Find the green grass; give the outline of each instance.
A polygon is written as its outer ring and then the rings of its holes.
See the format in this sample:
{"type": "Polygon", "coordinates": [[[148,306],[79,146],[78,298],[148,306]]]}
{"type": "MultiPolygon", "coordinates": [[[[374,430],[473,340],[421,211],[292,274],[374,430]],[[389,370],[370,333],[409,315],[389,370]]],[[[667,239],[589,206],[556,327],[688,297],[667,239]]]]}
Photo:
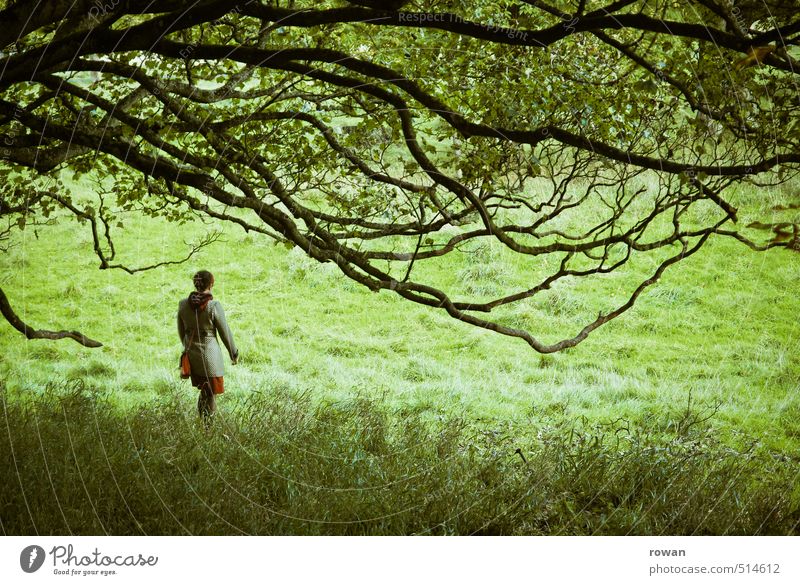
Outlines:
{"type": "MultiPolygon", "coordinates": [[[[191,441],[194,391],[176,377],[179,348],[175,318],[178,300],[189,293],[191,273],[203,267],[216,274],[215,297],[222,301],[243,359],[237,367],[226,366],[226,392],[218,403],[242,434],[239,442],[267,440],[233,415],[263,393],[302,392],[307,402],[301,416],[312,421],[300,433],[307,442],[336,405],[362,400],[380,402],[379,415],[389,429],[388,449],[413,450],[411,439],[397,438],[409,416],[432,433],[463,420],[472,434],[513,426],[535,458],[549,444],[533,432],[556,419],[555,428],[576,424],[584,434],[617,420],[652,437],[651,447],[669,449],[672,440],[682,441],[679,423],[688,404],[693,412],[714,414],[692,431],[715,437],[703,461],[723,453],[753,453],[737,487],[749,494],[767,467],[777,480],[795,480],[800,445],[800,328],[797,283],[800,278],[800,254],[784,251],[755,253],[732,241],[712,240],[702,251],[673,268],[639,300],[636,307],[566,352],[542,357],[522,342],[455,322],[440,311],[412,305],[388,292],[373,294],[342,277],[333,266],[316,264],[301,253],[233,228],[189,263],[136,274],[98,270],[87,226],[64,219],[56,226],[18,233],[9,252],[0,256],[2,286],[19,315],[35,328],[76,329],[104,343],[103,349],[88,350],[71,341],[27,341],[4,321],[0,323],[0,378],[5,384],[13,440],[34,421],[21,409],[27,401],[47,400],[47,432],[60,442],[72,415],[59,412],[46,389],[58,381],[78,379],[102,392],[105,405],[97,432],[113,432],[115,417],[140,421],[142,433],[157,434],[183,416],[186,439],[172,434],[156,442],[165,452],[191,441]]],[[[524,324],[546,342],[573,335],[609,303],[612,291],[624,289],[624,279],[615,276],[599,283],[563,283],[531,302],[500,315],[504,322],[524,324]]],[[[186,255],[185,242],[202,236],[204,225],[179,225],[129,216],[117,236],[118,261],[135,267],[186,255]]],[[[499,287],[527,281],[522,264],[485,265],[501,251],[479,249],[426,269],[432,278],[477,294],[492,294],[499,287]]],[[[568,520],[568,511],[539,523],[513,514],[496,530],[503,533],[555,532],[675,530],[713,533],[726,527],[706,520],[642,520],[628,509],[628,519],[605,529],[585,519],[568,520]]],[[[493,491],[497,499],[464,524],[446,524],[443,510],[424,519],[432,532],[472,532],[511,503],[493,491]]],[[[315,523],[230,520],[227,507],[221,515],[245,532],[326,532],[315,523]]],[[[324,432],[314,444],[326,454],[362,448],[363,437],[350,435],[354,422],[333,421],[342,442],[324,432]]],[[[354,499],[343,515],[382,514],[412,501],[419,493],[400,488],[384,510],[376,501],[354,499]]],[[[787,532],[798,495],[782,491],[793,503],[779,503],[777,488],[758,504],[783,510],[784,520],[768,520],[769,532],[787,532]]],[[[141,527],[106,519],[111,532],[181,532],[162,515],[141,527]]],[[[6,501],[1,517],[6,532],[28,531],[21,500],[6,501]]],[[[347,528],[359,533],[423,531],[423,525],[408,521],[347,528]]],[[[627,482],[637,468],[605,445],[602,457],[627,482]]],[[[655,474],[665,472],[686,489],[705,490],[687,477],[654,466],[642,450],[635,461],[655,474]]],[[[326,474],[343,473],[340,484],[356,487],[376,477],[360,474],[346,462],[326,474]]],[[[237,490],[242,477],[217,485],[230,470],[207,467],[207,488],[237,490]]],[[[189,529],[194,533],[237,532],[209,515],[189,529]]],[[[756,521],[736,520],[729,501],[725,520],[736,534],[758,529],[756,521]]],[[[232,444],[213,441],[214,457],[250,457],[232,444]]],[[[122,443],[118,457],[146,472],[131,443],[122,443]]],[[[17,456],[54,448],[25,438],[14,450],[17,456]]],[[[411,459],[392,463],[400,467],[374,471],[391,480],[407,474],[411,459]]],[[[95,449],[81,454],[85,465],[105,466],[107,454],[95,449]]],[[[532,486],[516,469],[512,500],[532,486]]],[[[617,486],[603,505],[621,505],[628,488],[617,486]]],[[[67,529],[53,517],[35,527],[45,533],[67,529]]],[[[288,514],[297,512],[287,491],[275,505],[288,514]]],[[[321,518],[331,501],[320,498],[314,512],[321,518]]],[[[143,475],[139,497],[153,499],[143,475]]],[[[6,457],[5,478],[19,473],[6,457]]],[[[457,449],[469,451],[469,441],[462,434],[457,449]]],[[[192,478],[168,489],[185,492],[192,478]]],[[[71,504],[86,512],[91,498],[71,504]]],[[[466,483],[451,488],[462,495],[470,489],[466,483]]],[[[89,524],[79,530],[102,531],[99,523],[89,524]]],[[[161,482],[176,477],[164,466],[161,482]]],[[[300,479],[287,463],[286,478],[300,479]]],[[[486,456],[483,463],[511,466],[486,456]]],[[[631,270],[649,271],[646,262],[631,270]]]]}
{"type": "MultiPolygon", "coordinates": [[[[417,405],[470,416],[513,417],[532,408],[545,409],[564,402],[571,414],[593,417],[617,413],[633,416],[685,401],[690,391],[701,404],[721,400],[719,423],[757,434],[774,448],[797,448],[799,427],[784,415],[800,408],[800,358],[797,353],[799,300],[794,291],[800,272],[800,256],[790,252],[753,253],[730,241],[712,241],[705,250],[671,270],[627,314],[597,331],[575,349],[541,357],[522,342],[456,322],[438,310],[415,306],[388,293],[373,294],[338,275],[333,266],[317,264],[303,255],[232,229],[194,262],[137,274],[98,270],[85,227],[68,221],[35,237],[30,231],[3,257],[4,289],[19,315],[35,327],[76,329],[106,344],[92,351],[69,341],[27,341],[6,323],[0,321],[0,373],[10,386],[35,392],[49,380],[75,376],[107,385],[121,403],[133,405],[156,396],[176,379],[179,348],[175,318],[178,300],[190,292],[190,274],[202,266],[216,273],[215,296],[223,302],[243,357],[241,365],[227,368],[225,401],[247,396],[252,386],[267,380],[313,389],[315,397],[347,398],[357,390],[388,395],[396,404],[417,405]]],[[[573,288],[559,286],[531,305],[518,310],[542,339],[552,340],[575,333],[607,300],[579,284],[573,288]]],[[[128,219],[119,239],[120,261],[136,266],[186,254],[182,241],[202,235],[202,228],[128,219]]],[[[468,254],[451,272],[457,275],[472,268],[468,254]]]]}
{"type": "Polygon", "coordinates": [[[0,402],[8,432],[0,435],[0,463],[10,479],[0,494],[0,517],[5,534],[560,534],[793,534],[800,521],[797,478],[791,467],[754,444],[738,450],[723,445],[703,423],[706,414],[692,409],[672,409],[636,428],[621,419],[609,423],[577,424],[555,414],[477,426],[459,418],[428,419],[423,413],[393,408],[386,401],[360,396],[315,405],[310,393],[277,386],[262,387],[223,412],[208,433],[191,414],[191,400],[177,383],[164,396],[129,409],[119,409],[110,393],[77,381],[48,387],[37,396],[18,397],[0,385],[0,402]],[[665,437],[662,426],[674,422],[672,437],[665,437]]]}

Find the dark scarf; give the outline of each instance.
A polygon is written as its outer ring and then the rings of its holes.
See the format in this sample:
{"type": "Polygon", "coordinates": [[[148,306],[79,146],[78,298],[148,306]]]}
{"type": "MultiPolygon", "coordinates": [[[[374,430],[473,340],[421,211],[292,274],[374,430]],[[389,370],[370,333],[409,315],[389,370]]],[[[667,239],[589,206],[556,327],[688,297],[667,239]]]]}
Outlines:
{"type": "Polygon", "coordinates": [[[197,292],[193,292],[188,296],[190,307],[194,310],[204,311],[209,301],[213,299],[213,295],[209,293],[197,292]]]}

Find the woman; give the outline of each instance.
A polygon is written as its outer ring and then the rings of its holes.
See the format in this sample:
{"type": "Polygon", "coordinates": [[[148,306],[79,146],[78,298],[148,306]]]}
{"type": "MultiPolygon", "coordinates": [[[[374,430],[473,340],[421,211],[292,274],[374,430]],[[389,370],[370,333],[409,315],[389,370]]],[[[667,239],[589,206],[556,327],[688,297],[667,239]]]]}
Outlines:
{"type": "Polygon", "coordinates": [[[224,392],[223,382],[224,368],[222,353],[216,337],[218,332],[227,349],[233,365],[238,362],[238,353],[221,304],[213,298],[211,292],[214,282],[214,277],[209,271],[201,270],[194,275],[193,280],[195,291],[180,301],[177,320],[179,336],[185,348],[188,348],[192,385],[199,389],[198,408],[199,414],[207,424],[216,410],[216,395],[224,392]]]}

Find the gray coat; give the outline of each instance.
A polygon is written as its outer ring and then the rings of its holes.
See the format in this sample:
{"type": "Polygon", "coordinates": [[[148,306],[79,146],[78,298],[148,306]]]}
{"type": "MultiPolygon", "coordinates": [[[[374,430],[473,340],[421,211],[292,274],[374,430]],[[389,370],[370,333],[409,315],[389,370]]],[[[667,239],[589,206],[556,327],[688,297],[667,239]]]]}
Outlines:
{"type": "Polygon", "coordinates": [[[231,359],[238,357],[238,352],[226,320],[224,311],[219,301],[215,300],[209,301],[205,309],[197,313],[190,307],[188,298],[180,300],[177,318],[178,332],[185,349],[193,332],[192,344],[189,348],[189,358],[192,374],[208,377],[218,377],[224,375],[224,367],[221,349],[216,337],[217,332],[227,349],[231,359]]]}

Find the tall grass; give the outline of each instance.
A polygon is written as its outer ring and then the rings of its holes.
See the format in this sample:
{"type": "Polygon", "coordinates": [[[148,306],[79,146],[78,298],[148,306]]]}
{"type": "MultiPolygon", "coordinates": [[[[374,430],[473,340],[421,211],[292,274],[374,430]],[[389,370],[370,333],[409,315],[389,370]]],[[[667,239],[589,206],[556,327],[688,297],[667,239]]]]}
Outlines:
{"type": "Polygon", "coordinates": [[[196,420],[191,397],[178,386],[135,409],[118,408],[105,390],[72,379],[20,397],[0,383],[4,428],[0,435],[0,472],[5,479],[0,495],[0,524],[4,534],[735,534],[797,534],[800,517],[797,458],[791,463],[752,440],[735,449],[720,442],[711,424],[716,413],[687,404],[636,423],[627,420],[597,421],[570,418],[564,411],[534,414],[520,423],[499,419],[476,424],[463,419],[392,407],[378,398],[357,395],[343,401],[315,402],[310,393],[277,386],[262,387],[244,399],[227,402],[209,431],[196,420]]]}

